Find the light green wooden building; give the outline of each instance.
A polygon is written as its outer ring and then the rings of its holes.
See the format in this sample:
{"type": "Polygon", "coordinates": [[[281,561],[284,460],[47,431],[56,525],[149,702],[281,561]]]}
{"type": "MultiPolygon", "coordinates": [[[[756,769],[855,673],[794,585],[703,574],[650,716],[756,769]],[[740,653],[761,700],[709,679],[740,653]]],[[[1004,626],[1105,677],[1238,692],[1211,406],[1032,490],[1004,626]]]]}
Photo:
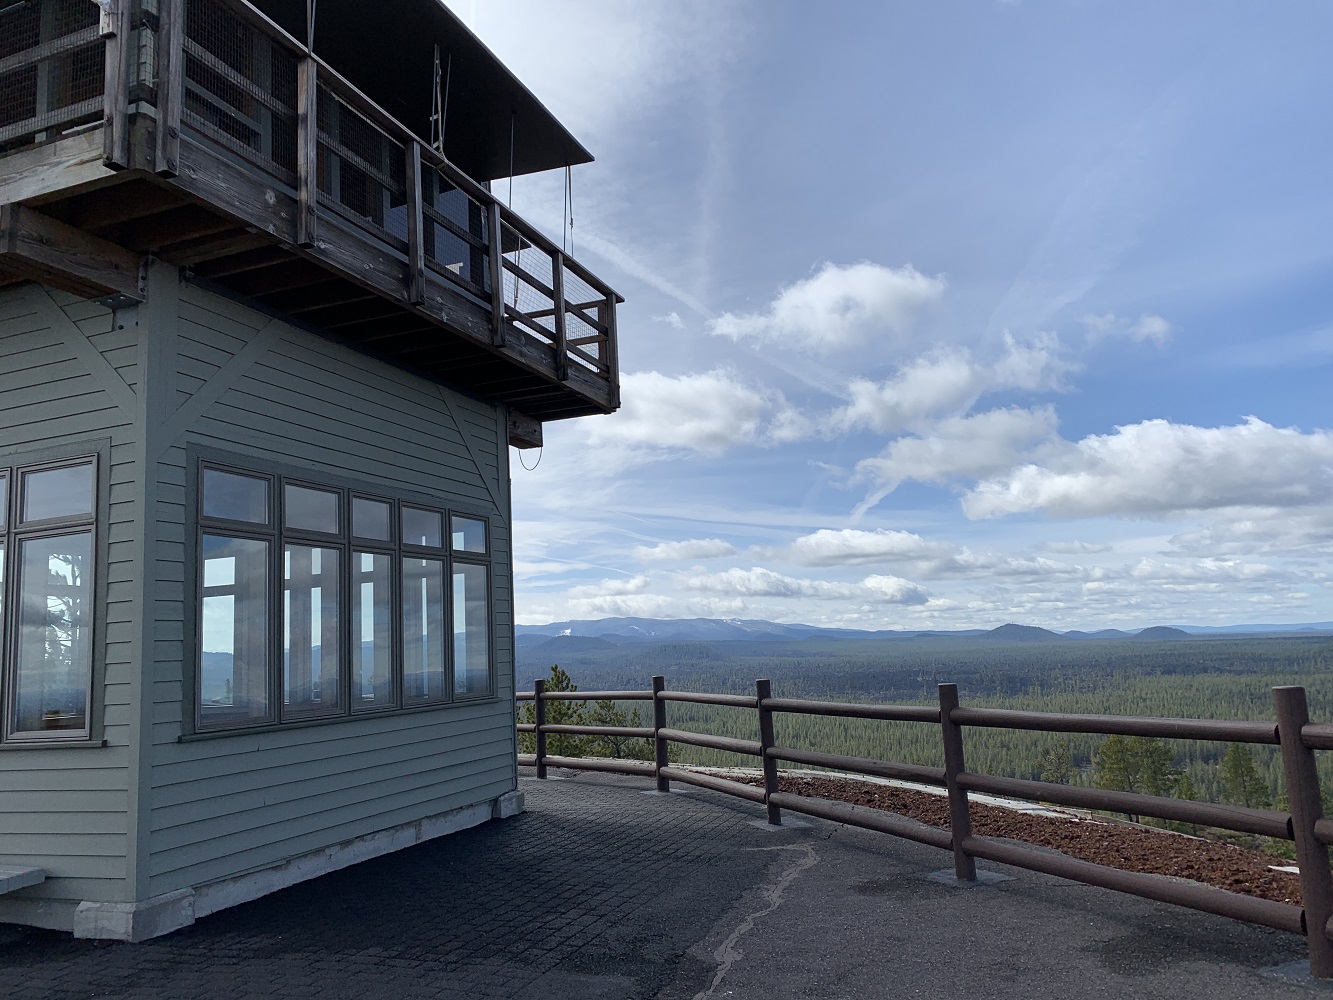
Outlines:
{"type": "Polygon", "coordinates": [[[543,421],[613,411],[618,405],[614,292],[490,194],[492,179],[586,162],[590,155],[437,0],[393,0],[367,20],[363,3],[322,0],[312,27],[304,0],[27,0],[0,8],[0,891],[0,920],[139,941],[300,880],[516,811],[509,446],[538,446],[543,421]]]}

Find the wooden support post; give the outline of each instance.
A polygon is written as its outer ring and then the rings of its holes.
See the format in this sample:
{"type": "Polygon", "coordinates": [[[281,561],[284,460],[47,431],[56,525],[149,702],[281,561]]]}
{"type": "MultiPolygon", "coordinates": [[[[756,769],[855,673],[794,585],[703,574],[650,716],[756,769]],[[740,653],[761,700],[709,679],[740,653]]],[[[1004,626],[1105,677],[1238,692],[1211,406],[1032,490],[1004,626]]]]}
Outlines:
{"type": "Polygon", "coordinates": [[[957,684],[940,684],[938,688],[941,726],[945,760],[945,777],[948,794],[955,874],[958,879],[964,881],[976,881],[975,861],[960,845],[972,835],[967,791],[959,786],[957,778],[965,769],[961,728],[951,720],[950,712],[959,705],[957,684]]]}
{"type": "Polygon", "coordinates": [[[557,251],[552,253],[552,278],[554,321],[555,374],[559,381],[564,382],[569,380],[566,311],[566,302],[564,290],[564,280],[565,258],[562,252],[557,251]]]}
{"type": "Polygon", "coordinates": [[[408,294],[409,305],[419,306],[425,303],[425,260],[422,167],[422,147],[418,141],[412,140],[404,147],[407,220],[408,294]]]}
{"type": "Polygon", "coordinates": [[[662,775],[662,769],[669,767],[668,741],[661,735],[661,731],[666,728],[666,702],[661,696],[665,686],[664,676],[656,675],[652,677],[653,707],[653,720],[656,790],[663,793],[670,792],[670,780],[662,775]]]}
{"type": "Polygon", "coordinates": [[[103,165],[116,171],[130,167],[128,103],[129,55],[131,37],[130,24],[131,0],[112,0],[111,6],[104,8],[101,17],[101,33],[106,45],[103,100],[104,114],[103,147],[103,165]]]}
{"type": "Polygon", "coordinates": [[[614,409],[619,409],[621,402],[618,357],[618,341],[616,321],[617,301],[615,294],[607,294],[605,301],[604,324],[606,328],[606,348],[604,356],[608,367],[608,377],[611,389],[611,404],[614,409]]]}
{"type": "Polygon", "coordinates": [[[1306,690],[1298,685],[1273,688],[1282,757],[1304,907],[1302,920],[1306,934],[1311,977],[1321,979],[1333,978],[1333,943],[1329,940],[1327,926],[1333,911],[1333,876],[1330,872],[1328,849],[1315,837],[1315,822],[1322,818],[1322,803],[1314,752],[1302,742],[1302,729],[1309,721],[1306,690]]]}
{"type": "Polygon", "coordinates": [[[502,248],[502,227],[500,211],[498,202],[492,201],[487,206],[487,227],[489,231],[489,271],[491,286],[492,312],[492,345],[498,347],[505,347],[505,314],[502,248]]]}
{"type": "Polygon", "coordinates": [[[545,710],[545,702],[543,698],[545,687],[545,679],[537,679],[534,684],[535,758],[536,774],[539,779],[545,779],[547,775],[545,759],[546,755],[545,710]]]}
{"type": "Polygon", "coordinates": [[[770,825],[781,825],[781,809],[770,800],[779,790],[777,761],[769,756],[768,752],[775,744],[773,717],[771,710],[766,707],[766,702],[771,699],[771,683],[769,679],[757,679],[756,684],[757,706],[761,749],[763,753],[762,759],[767,820],[770,825]]]}
{"type": "Polygon", "coordinates": [[[297,173],[298,207],[296,223],[297,244],[302,247],[311,248],[316,244],[318,187],[318,91],[317,64],[314,58],[307,57],[298,64],[297,79],[297,173]]]}
{"type": "Polygon", "coordinates": [[[157,45],[159,65],[159,78],[157,82],[157,123],[155,147],[155,171],[163,177],[176,177],[179,170],[181,119],[184,96],[184,39],[185,23],[184,0],[160,0],[157,45]]]}

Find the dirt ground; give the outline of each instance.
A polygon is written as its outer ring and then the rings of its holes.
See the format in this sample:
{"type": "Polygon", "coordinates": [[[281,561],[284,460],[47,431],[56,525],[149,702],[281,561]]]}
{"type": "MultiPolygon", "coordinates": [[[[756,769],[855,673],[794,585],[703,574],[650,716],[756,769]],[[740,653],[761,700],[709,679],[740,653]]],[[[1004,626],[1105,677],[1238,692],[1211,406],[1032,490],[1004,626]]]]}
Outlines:
{"type": "MultiPolygon", "coordinates": [[[[1075,858],[1130,871],[1182,877],[1242,894],[1300,905],[1299,879],[1296,874],[1271,870],[1270,865],[1284,863],[1270,855],[1232,845],[1155,829],[1093,818],[1072,820],[1028,814],[972,802],[971,811],[973,830],[977,835],[1017,840],[1054,849],[1075,858]]],[[[819,778],[781,775],[780,790],[891,811],[934,827],[948,828],[947,798],[924,792],[842,778],[819,778]]],[[[762,784],[762,779],[750,778],[749,783],[762,784]]]]}

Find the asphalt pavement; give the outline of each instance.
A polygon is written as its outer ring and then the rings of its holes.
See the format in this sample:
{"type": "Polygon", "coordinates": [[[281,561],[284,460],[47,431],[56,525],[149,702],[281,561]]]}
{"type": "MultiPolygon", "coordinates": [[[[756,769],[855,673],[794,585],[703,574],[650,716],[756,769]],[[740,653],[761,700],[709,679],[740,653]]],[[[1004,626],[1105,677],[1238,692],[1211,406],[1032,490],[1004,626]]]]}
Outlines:
{"type": "Polygon", "coordinates": [[[10,1000],[70,1000],[95,996],[131,1000],[402,1000],[498,998],[576,1000],[786,1000],[790,998],[1172,998],[1176,1000],[1304,1000],[1333,994],[1303,976],[1299,937],[991,864],[982,869],[1009,878],[967,888],[935,876],[952,861],[945,852],[830,822],[802,819],[777,830],[764,826],[762,807],[698,789],[648,795],[641,779],[568,774],[553,780],[521,779],[528,812],[371,861],[217,914],[170,936],[137,945],[77,941],[67,935],[0,925],[0,996],[10,1000]]]}

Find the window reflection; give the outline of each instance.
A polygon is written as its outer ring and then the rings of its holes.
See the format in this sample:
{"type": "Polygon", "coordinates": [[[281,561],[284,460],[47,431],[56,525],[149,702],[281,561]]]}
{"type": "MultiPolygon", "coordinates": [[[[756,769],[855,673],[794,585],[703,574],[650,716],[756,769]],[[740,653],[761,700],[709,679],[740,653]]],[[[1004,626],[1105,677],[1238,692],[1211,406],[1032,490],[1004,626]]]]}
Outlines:
{"type": "Polygon", "coordinates": [[[364,552],[353,554],[352,609],[353,643],[352,656],[353,709],[369,709],[385,707],[393,704],[392,669],[392,559],[388,555],[364,552]]]}
{"type": "Polygon", "coordinates": [[[490,634],[488,570],[484,565],[456,564],[453,571],[454,692],[456,697],[484,695],[489,693],[490,634]]]}
{"type": "Polygon", "coordinates": [[[202,541],[203,571],[199,702],[201,726],[260,721],[269,717],[268,673],[268,583],[269,545],[266,541],[205,534],[202,541]]]}
{"type": "Polygon", "coordinates": [[[486,523],[480,519],[457,516],[452,516],[451,521],[452,546],[455,551],[483,554],[487,551],[486,534],[486,523]]]}
{"type": "Polygon", "coordinates": [[[87,517],[93,513],[94,468],[91,462],[63,468],[26,472],[22,476],[22,506],[21,521],[28,522],[58,518],[87,517]]]}
{"type": "Polygon", "coordinates": [[[260,524],[269,524],[269,480],[206,468],[203,474],[203,495],[202,512],[206,517],[260,524]]]}
{"type": "Polygon", "coordinates": [[[446,697],[445,654],[444,566],[440,560],[404,558],[403,563],[402,610],[404,703],[408,704],[442,700],[446,697]]]}
{"type": "Polygon", "coordinates": [[[290,717],[330,714],[340,708],[339,673],[339,549],[290,545],[284,551],[284,715],[290,717]]]}
{"type": "Polygon", "coordinates": [[[88,730],[87,704],[91,678],[92,534],[87,531],[55,537],[19,541],[18,616],[18,638],[15,676],[13,731],[17,733],[75,732],[88,730]]]}

